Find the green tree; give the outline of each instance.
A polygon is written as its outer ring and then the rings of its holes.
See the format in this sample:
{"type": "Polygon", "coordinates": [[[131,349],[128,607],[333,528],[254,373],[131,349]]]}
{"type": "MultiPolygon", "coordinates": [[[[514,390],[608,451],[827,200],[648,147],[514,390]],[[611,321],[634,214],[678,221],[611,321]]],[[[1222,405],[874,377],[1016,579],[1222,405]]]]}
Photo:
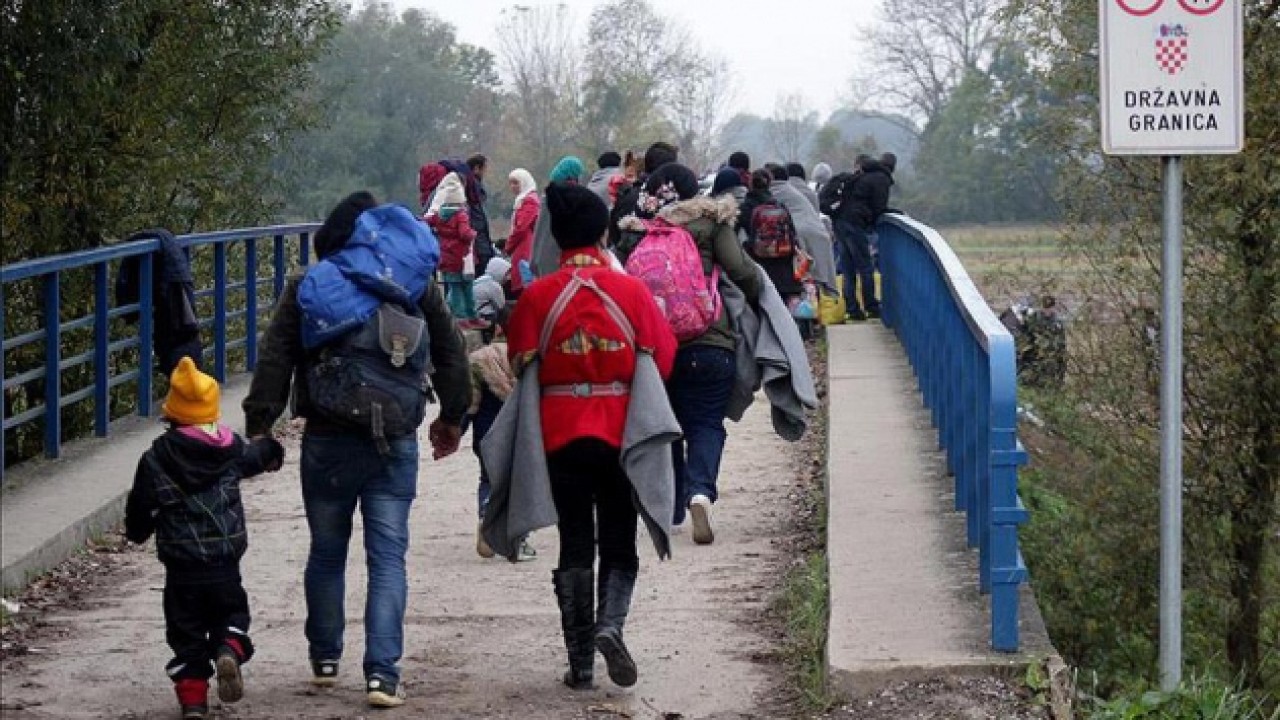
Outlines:
{"type": "Polygon", "coordinates": [[[51,0],[10,4],[0,16],[6,50],[3,66],[3,144],[0,167],[4,261],[93,246],[145,226],[163,225],[179,231],[254,223],[270,217],[275,197],[269,163],[292,131],[308,122],[309,63],[334,28],[336,18],[328,3],[320,0],[248,0],[232,3],[198,3],[175,0],[147,0],[136,2],[51,0]]]}
{"type": "Polygon", "coordinates": [[[1059,211],[1054,197],[1062,160],[1057,148],[1046,141],[1041,115],[1056,103],[1055,96],[1031,75],[1023,45],[1009,40],[993,51],[987,70],[971,69],[949,96],[939,112],[922,131],[913,204],[917,212],[932,222],[974,222],[1054,219],[1059,211]]]}
{"type": "Polygon", "coordinates": [[[417,169],[425,161],[451,155],[461,155],[480,149],[479,141],[493,139],[498,78],[491,53],[457,40],[454,27],[432,14],[410,9],[398,18],[387,3],[367,3],[347,19],[329,51],[315,63],[314,72],[319,81],[315,94],[324,119],[316,128],[299,137],[278,165],[289,183],[288,210],[294,218],[320,218],[339,198],[357,189],[368,189],[381,200],[400,202],[417,207],[417,169]]]}

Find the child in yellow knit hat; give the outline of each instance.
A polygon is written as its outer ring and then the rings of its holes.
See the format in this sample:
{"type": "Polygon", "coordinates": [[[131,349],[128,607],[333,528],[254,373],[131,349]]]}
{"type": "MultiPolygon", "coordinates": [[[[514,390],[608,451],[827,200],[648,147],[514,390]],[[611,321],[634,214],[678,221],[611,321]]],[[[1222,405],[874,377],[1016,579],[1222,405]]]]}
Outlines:
{"type": "Polygon", "coordinates": [[[161,409],[170,426],[140,459],[126,507],[126,537],[139,544],[155,533],[157,554],[167,570],[163,602],[166,624],[166,636],[175,656],[165,667],[174,684],[184,720],[208,717],[209,678],[216,673],[220,700],[233,703],[244,695],[240,666],[254,654],[248,634],[250,619],[247,595],[242,585],[239,563],[247,547],[247,533],[239,486],[241,479],[280,468],[284,450],[277,441],[264,437],[248,443],[220,422],[220,390],[216,380],[200,371],[189,357],[183,357],[171,376],[169,393],[161,409]]]}

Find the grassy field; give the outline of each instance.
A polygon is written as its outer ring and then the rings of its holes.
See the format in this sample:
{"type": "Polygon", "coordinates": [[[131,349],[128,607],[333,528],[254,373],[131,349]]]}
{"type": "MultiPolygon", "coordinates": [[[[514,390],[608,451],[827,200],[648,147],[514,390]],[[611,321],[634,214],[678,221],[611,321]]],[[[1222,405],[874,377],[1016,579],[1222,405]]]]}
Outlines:
{"type": "Polygon", "coordinates": [[[1031,293],[1052,292],[1060,295],[1069,289],[1075,276],[1081,270],[1065,260],[1058,245],[1059,228],[1045,224],[1001,224],[997,225],[968,225],[937,228],[955,251],[974,281],[993,306],[998,306],[1012,298],[1031,293]]]}

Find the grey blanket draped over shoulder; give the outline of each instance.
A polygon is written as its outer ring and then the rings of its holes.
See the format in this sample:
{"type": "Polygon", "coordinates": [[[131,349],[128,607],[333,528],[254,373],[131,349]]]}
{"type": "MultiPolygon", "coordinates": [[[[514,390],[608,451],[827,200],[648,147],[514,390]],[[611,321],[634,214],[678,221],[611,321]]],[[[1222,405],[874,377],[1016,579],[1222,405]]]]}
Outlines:
{"type": "Polygon", "coordinates": [[[770,185],[770,192],[776,201],[790,213],[802,246],[814,258],[811,270],[814,281],[827,293],[833,294],[837,291],[833,238],[823,222],[821,214],[797,188],[787,181],[776,181],[770,185]]]}
{"type": "MultiPolygon", "coordinates": [[[[494,552],[510,559],[516,557],[521,539],[530,532],[556,524],[559,519],[554,506],[541,426],[541,388],[538,378],[538,360],[525,367],[514,393],[506,402],[480,448],[491,483],[490,500],[481,531],[494,552]]],[[[675,501],[675,482],[670,446],[682,435],[655,361],[646,352],[637,355],[621,452],[621,464],[631,482],[633,501],[645,523],[659,558],[670,558],[670,527],[675,501]]]]}
{"type": "MultiPolygon", "coordinates": [[[[560,267],[560,259],[561,251],[551,232],[550,221],[550,212],[545,211],[540,213],[535,224],[530,265],[536,277],[542,277],[557,271],[560,267]]],[[[546,204],[544,195],[544,209],[546,204]]]]}
{"type": "Polygon", "coordinates": [[[819,407],[816,389],[804,344],[793,318],[765,272],[761,269],[761,289],[758,312],[748,304],[742,292],[727,279],[721,278],[721,288],[725,311],[730,318],[738,337],[736,356],[737,377],[727,414],[730,419],[739,422],[754,400],[755,391],[762,387],[771,405],[771,415],[775,430],[780,437],[791,442],[799,440],[807,429],[806,410],[819,407]]]}

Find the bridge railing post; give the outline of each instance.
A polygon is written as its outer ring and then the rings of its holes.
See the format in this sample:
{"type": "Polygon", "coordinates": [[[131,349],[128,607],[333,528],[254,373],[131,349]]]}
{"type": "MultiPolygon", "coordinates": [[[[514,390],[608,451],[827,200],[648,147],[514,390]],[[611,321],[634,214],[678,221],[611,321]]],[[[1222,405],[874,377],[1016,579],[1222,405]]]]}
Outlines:
{"type": "Polygon", "coordinates": [[[42,296],[45,346],[44,361],[44,450],[46,457],[56,458],[60,455],[61,432],[61,330],[60,307],[60,272],[54,271],[45,275],[43,279],[42,296]]]}
{"type": "Polygon", "coordinates": [[[109,264],[105,261],[94,265],[94,353],[93,357],[94,373],[94,432],[96,436],[103,437],[107,435],[110,418],[110,378],[109,357],[110,337],[109,314],[109,264]]]}
{"type": "Polygon", "coordinates": [[[227,251],[225,243],[217,243],[214,247],[214,316],[213,320],[214,352],[214,376],[221,383],[226,382],[227,344],[227,251]]]}
{"type": "Polygon", "coordinates": [[[245,343],[245,354],[246,370],[252,370],[256,365],[257,359],[258,329],[258,312],[257,243],[256,238],[247,238],[245,242],[245,343]]]}
{"type": "Polygon", "coordinates": [[[147,417],[151,416],[153,403],[152,390],[153,354],[152,345],[153,323],[153,257],[150,252],[139,257],[139,319],[138,344],[137,412],[139,416],[147,417]]]}

